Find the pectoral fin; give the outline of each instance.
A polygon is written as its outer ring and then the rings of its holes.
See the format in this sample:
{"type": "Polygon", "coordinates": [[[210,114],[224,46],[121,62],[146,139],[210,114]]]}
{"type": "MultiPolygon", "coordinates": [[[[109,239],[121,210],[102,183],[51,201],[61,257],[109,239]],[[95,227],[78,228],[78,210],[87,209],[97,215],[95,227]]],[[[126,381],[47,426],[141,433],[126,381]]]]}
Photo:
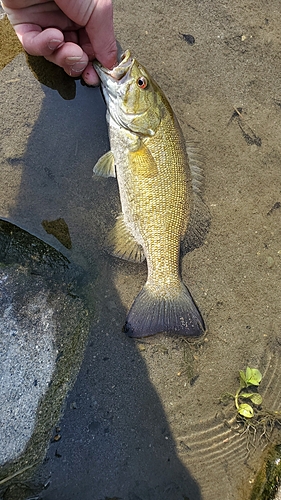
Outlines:
{"type": "Polygon", "coordinates": [[[138,244],[133,236],[125,224],[123,214],[121,214],[117,219],[116,223],[114,227],[110,232],[107,240],[107,244],[109,248],[110,253],[115,256],[121,258],[125,260],[136,262],[142,262],[145,258],[142,247],[138,244]]]}
{"type": "Polygon", "coordinates": [[[146,178],[150,178],[154,177],[158,174],[158,170],[157,165],[151,153],[146,145],[142,143],[140,147],[135,151],[131,151],[129,154],[129,164],[131,169],[134,174],[140,177],[146,178]]]}
{"type": "Polygon", "coordinates": [[[93,169],[93,173],[100,176],[107,177],[116,177],[115,164],[114,156],[112,152],[110,151],[106,153],[97,161],[97,162],[93,169]]]}

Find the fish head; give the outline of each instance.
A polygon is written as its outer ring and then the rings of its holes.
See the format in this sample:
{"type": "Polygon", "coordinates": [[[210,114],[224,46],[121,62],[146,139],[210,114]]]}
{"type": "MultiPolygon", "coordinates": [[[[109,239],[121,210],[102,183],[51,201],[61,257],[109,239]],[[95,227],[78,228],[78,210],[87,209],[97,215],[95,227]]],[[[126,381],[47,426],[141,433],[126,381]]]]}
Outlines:
{"type": "Polygon", "coordinates": [[[136,59],[132,57],[128,49],[121,57],[119,64],[111,70],[105,68],[97,61],[94,62],[94,67],[100,78],[104,97],[111,117],[122,127],[134,133],[144,136],[153,136],[156,132],[166,111],[165,99],[160,89],[150,76],[144,67],[138,63],[136,59]]]}

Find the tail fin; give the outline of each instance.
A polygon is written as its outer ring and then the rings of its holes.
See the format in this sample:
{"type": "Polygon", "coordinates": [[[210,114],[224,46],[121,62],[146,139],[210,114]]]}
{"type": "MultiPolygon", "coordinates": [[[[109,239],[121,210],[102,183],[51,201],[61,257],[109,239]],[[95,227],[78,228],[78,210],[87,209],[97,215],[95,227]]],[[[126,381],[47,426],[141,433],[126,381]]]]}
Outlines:
{"type": "Polygon", "coordinates": [[[159,296],[152,292],[148,285],[145,285],[136,298],[128,314],[124,327],[124,331],[128,336],[139,338],[153,335],[157,333],[164,332],[176,333],[185,336],[198,336],[204,333],[205,329],[204,321],[187,288],[182,284],[179,294],[175,297],[159,296]]]}

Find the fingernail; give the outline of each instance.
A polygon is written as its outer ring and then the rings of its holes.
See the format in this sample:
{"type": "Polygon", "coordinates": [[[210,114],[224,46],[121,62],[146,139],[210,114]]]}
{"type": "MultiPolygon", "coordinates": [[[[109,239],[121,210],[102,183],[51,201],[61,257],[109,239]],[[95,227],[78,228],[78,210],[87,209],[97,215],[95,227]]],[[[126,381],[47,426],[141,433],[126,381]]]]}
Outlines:
{"type": "Polygon", "coordinates": [[[77,62],[81,61],[81,56],[70,56],[66,58],[67,65],[68,64],[75,64],[73,63],[77,62]]]}
{"type": "Polygon", "coordinates": [[[86,68],[87,64],[87,62],[78,62],[74,64],[71,67],[71,72],[75,72],[80,73],[86,68]]]}
{"type": "Polygon", "coordinates": [[[52,39],[48,44],[49,49],[51,50],[55,50],[61,47],[61,46],[65,43],[60,41],[62,40],[52,39]]]}

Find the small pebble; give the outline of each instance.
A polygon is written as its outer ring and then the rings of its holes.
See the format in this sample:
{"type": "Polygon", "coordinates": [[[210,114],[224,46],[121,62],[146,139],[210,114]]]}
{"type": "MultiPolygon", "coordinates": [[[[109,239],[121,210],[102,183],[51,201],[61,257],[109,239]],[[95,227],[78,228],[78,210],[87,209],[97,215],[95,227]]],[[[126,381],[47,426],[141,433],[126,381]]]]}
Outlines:
{"type": "Polygon", "coordinates": [[[267,266],[268,268],[272,268],[274,265],[274,259],[270,256],[268,256],[266,260],[267,266]]]}
{"type": "Polygon", "coordinates": [[[182,38],[190,45],[193,45],[195,43],[195,39],[193,35],[189,34],[187,34],[179,33],[182,38]]]}

